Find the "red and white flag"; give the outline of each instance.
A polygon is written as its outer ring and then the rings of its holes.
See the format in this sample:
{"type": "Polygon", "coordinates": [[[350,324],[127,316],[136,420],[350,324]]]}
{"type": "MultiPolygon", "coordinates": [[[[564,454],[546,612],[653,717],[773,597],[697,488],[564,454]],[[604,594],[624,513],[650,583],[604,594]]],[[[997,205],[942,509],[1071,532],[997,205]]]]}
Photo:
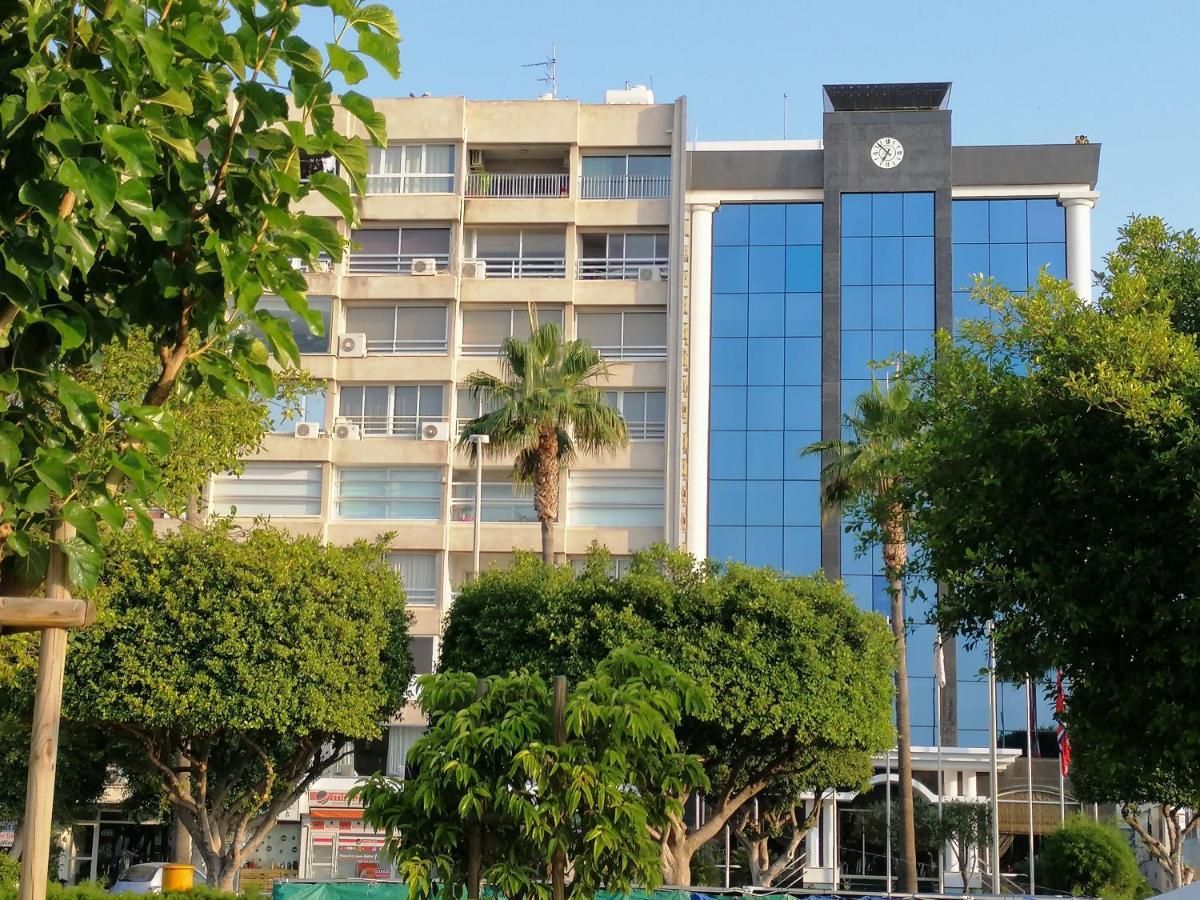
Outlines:
{"type": "Polygon", "coordinates": [[[1063,674],[1060,668],[1057,672],[1057,685],[1055,703],[1055,708],[1057,723],[1056,733],[1059,750],[1060,770],[1063,777],[1068,775],[1071,759],[1071,750],[1068,732],[1062,718],[1065,711],[1065,697],[1063,681],[1063,674]]]}

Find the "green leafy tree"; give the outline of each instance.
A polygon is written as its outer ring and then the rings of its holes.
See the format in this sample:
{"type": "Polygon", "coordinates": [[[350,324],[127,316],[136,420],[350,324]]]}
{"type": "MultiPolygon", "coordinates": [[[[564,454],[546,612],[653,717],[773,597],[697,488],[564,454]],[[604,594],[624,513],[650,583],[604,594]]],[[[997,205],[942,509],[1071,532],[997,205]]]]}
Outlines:
{"type": "Polygon", "coordinates": [[[95,598],[99,609],[96,624],[73,635],[65,691],[65,714],[71,721],[101,728],[113,740],[129,747],[130,765],[155,783],[203,856],[210,885],[228,890],[240,866],[266,836],[279,814],[337,759],[347,739],[378,737],[382,722],[403,707],[411,670],[402,586],[384,558],[383,543],[327,548],[311,537],[293,537],[262,527],[240,535],[218,528],[185,530],[150,541],[128,532],[113,540],[95,598]],[[181,781],[174,761],[181,756],[191,772],[181,781]]]}
{"type": "MultiPolygon", "coordinates": [[[[914,806],[914,833],[917,850],[930,870],[949,861],[940,859],[943,849],[948,847],[953,854],[965,890],[969,893],[980,863],[988,851],[991,819],[990,807],[985,803],[962,800],[946,800],[939,806],[917,797],[914,806]]],[[[853,819],[848,836],[848,844],[862,837],[881,849],[873,862],[873,874],[882,875],[886,870],[886,848],[890,831],[894,867],[903,861],[897,856],[902,826],[898,800],[878,800],[853,819]]]]}
{"type": "Polygon", "coordinates": [[[467,385],[483,409],[492,409],[468,423],[460,437],[458,446],[469,451],[473,460],[479,446],[470,440],[473,435],[490,435],[484,453],[496,456],[516,455],[512,476],[515,482],[532,484],[534,507],[541,525],[543,558],[548,564],[554,561],[553,525],[558,520],[561,470],[575,458],[577,448],[589,453],[611,450],[628,444],[628,430],[621,414],[606,403],[604,393],[596,382],[609,376],[607,366],[599,354],[584,340],[564,341],[562,329],[552,322],[537,326],[532,309],[530,313],[531,336],[527,339],[509,337],[501,346],[502,375],[498,377],[478,370],[467,377],[467,385]]]}
{"type": "Polygon", "coordinates": [[[805,453],[822,453],[821,500],[825,515],[846,515],[867,538],[880,541],[891,607],[890,622],[897,653],[896,684],[896,717],[901,865],[900,891],[917,892],[917,866],[912,772],[910,708],[907,668],[904,573],[908,563],[908,512],[901,499],[900,489],[905,477],[902,455],[914,429],[910,388],[899,379],[886,387],[875,381],[855,401],[854,410],[844,418],[851,435],[848,439],[816,442],[805,448],[805,453]]]}
{"type": "MultiPolygon", "coordinates": [[[[1096,306],[1080,301],[1067,283],[1044,278],[1023,297],[983,284],[977,294],[993,311],[989,321],[962,324],[957,344],[942,335],[936,358],[926,359],[912,371],[920,427],[905,456],[911,543],[920,549],[919,565],[940,584],[938,615],[944,632],[960,631],[980,640],[993,619],[1001,676],[1020,680],[1028,673],[1062,668],[1069,682],[1066,716],[1075,757],[1075,782],[1085,800],[1123,803],[1131,814],[1141,803],[1161,803],[1170,827],[1196,827],[1196,820],[1172,814],[1200,807],[1200,657],[1194,627],[1200,616],[1197,496],[1200,492],[1200,356],[1195,339],[1174,327],[1170,309],[1139,274],[1113,271],[1096,306]]],[[[1177,885],[1190,877],[1179,855],[1181,840],[1148,841],[1146,847],[1177,885]]]]}
{"type": "Polygon", "coordinates": [[[373,58],[394,75],[398,70],[397,24],[387,7],[353,0],[260,4],[242,0],[149,0],[143,3],[68,3],[33,0],[0,11],[0,417],[0,535],[5,553],[21,557],[35,582],[45,568],[46,554],[32,551],[50,518],[72,528],[53,529],[55,551],[69,556],[69,581],[81,588],[93,582],[100,566],[101,525],[119,529],[131,507],[147,530],[146,505],[158,503],[174,417],[162,407],[174,394],[207,385],[218,396],[276,393],[271,358],[294,365],[299,357],[289,326],[259,306],[264,292],[281,297],[316,329],[321,321],[307,306],[305,277],[292,262],[313,263],[322,252],[338,260],[346,243],[331,219],[301,211],[295,204],[312,193],[352,224],[358,219],[350,188],[361,189],[367,158],[364,141],[334,131],[335,106],[356,117],[371,143],[385,144],[383,120],[366,97],[350,90],[334,98],[330,78],[339,73],[351,85],[367,75],[363,58],[373,58]],[[147,336],[158,366],[113,409],[78,375],[134,329],[147,336]],[[296,32],[305,6],[332,8],[335,39],[322,49],[308,45],[296,32]],[[320,172],[302,179],[299,165],[305,155],[337,157],[342,175],[320,172]],[[111,437],[100,457],[84,451],[98,433],[111,437]]]}
{"type": "Polygon", "coordinates": [[[446,670],[469,669],[485,677],[526,668],[546,678],[561,673],[576,682],[590,677],[609,652],[626,647],[665,662],[696,679],[715,700],[710,710],[686,715],[678,729],[681,748],[702,758],[711,788],[705,792],[706,822],[696,825],[674,817],[666,830],[657,830],[666,881],[677,885],[691,883],[691,859],[743,805],[782,780],[814,790],[859,784],[871,775],[871,756],[891,745],[894,733],[890,723],[895,650],[883,621],[858,609],[841,586],[818,578],[789,578],[771,570],[734,565],[726,569],[661,547],[634,556],[630,573],[619,579],[606,574],[607,554],[596,550],[582,572],[548,565],[527,554],[518,554],[510,569],[487,572],[462,588],[445,627],[440,665],[446,670]]]}
{"type": "Polygon", "coordinates": [[[413,896],[458,896],[468,887],[472,841],[478,841],[482,879],[508,897],[550,898],[552,889],[546,874],[557,851],[563,852],[571,873],[567,897],[590,900],[601,890],[655,889],[662,881],[659,842],[651,835],[684,814],[680,797],[706,784],[700,760],[680,749],[675,729],[684,714],[701,714],[709,703],[698,683],[665,664],[621,650],[601,662],[593,676],[578,683],[565,702],[565,742],[554,740],[552,691],[545,679],[525,671],[490,678],[481,697],[475,675],[453,672],[421,677],[421,705],[431,725],[408,754],[413,776],[401,781],[378,776],[359,789],[366,821],[388,833],[388,848],[413,896]]]}
{"type": "Polygon", "coordinates": [[[1150,895],[1149,885],[1139,869],[1133,851],[1126,838],[1113,823],[1099,822],[1078,814],[1068,818],[1063,825],[1045,838],[1037,858],[1038,881],[1049,889],[1077,896],[1099,897],[1103,900],[1141,900],[1150,895]]]}
{"type": "Polygon", "coordinates": [[[1117,277],[1138,276],[1145,279],[1145,297],[1169,305],[1171,319],[1176,329],[1192,335],[1200,335],[1200,238],[1192,229],[1176,230],[1159,217],[1133,215],[1119,230],[1119,243],[1105,258],[1106,270],[1096,274],[1102,290],[1110,293],[1117,277]]]}

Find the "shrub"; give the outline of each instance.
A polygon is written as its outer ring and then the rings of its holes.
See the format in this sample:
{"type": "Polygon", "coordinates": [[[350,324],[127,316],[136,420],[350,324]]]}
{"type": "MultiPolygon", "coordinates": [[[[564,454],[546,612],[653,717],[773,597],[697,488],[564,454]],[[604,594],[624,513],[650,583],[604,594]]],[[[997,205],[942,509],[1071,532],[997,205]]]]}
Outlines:
{"type": "Polygon", "coordinates": [[[15,859],[7,852],[0,852],[0,892],[6,891],[11,888],[15,889],[18,880],[20,867],[19,861],[15,859]]]}
{"type": "MultiPolygon", "coordinates": [[[[47,889],[47,900],[145,900],[145,896],[127,893],[115,894],[108,893],[99,882],[85,882],[72,886],[64,886],[51,882],[47,889]]],[[[239,900],[238,895],[216,890],[203,885],[199,885],[188,891],[176,892],[154,895],[162,900],[239,900]]],[[[0,879],[0,900],[17,900],[18,894],[14,870],[14,880],[10,883],[0,879]]],[[[261,895],[248,893],[241,900],[254,896],[257,900],[261,900],[261,895]]],[[[0,859],[7,859],[7,854],[0,852],[0,859]]]]}
{"type": "Polygon", "coordinates": [[[1139,870],[1133,851],[1125,837],[1114,823],[1098,822],[1081,815],[1073,815],[1058,829],[1047,837],[1037,859],[1038,884],[1045,889],[1066,892],[1076,896],[1084,895],[1101,897],[1105,900],[1142,900],[1150,894],[1148,883],[1139,870]]]}

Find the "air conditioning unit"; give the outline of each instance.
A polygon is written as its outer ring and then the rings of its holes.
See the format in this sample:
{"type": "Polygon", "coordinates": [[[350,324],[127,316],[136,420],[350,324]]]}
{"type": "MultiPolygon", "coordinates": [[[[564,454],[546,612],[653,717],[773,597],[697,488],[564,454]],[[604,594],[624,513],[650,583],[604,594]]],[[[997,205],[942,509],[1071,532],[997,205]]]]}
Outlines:
{"type": "Polygon", "coordinates": [[[471,149],[469,152],[469,165],[474,168],[481,168],[484,164],[484,151],[481,149],[471,149]]]}
{"type": "Polygon", "coordinates": [[[470,278],[479,279],[486,278],[486,273],[487,265],[485,260],[464,260],[461,266],[461,274],[463,278],[470,278]]]}
{"type": "Polygon", "coordinates": [[[333,434],[336,439],[343,440],[355,440],[361,437],[359,425],[342,422],[335,424],[333,434]]]}
{"type": "Polygon", "coordinates": [[[316,422],[301,421],[295,424],[294,435],[297,438],[309,439],[320,437],[320,425],[316,422]]]}
{"type": "Polygon", "coordinates": [[[444,421],[429,420],[431,421],[422,421],[420,425],[420,436],[422,440],[449,441],[449,423],[444,421]]]}
{"type": "Polygon", "coordinates": [[[662,280],[662,272],[658,266],[640,266],[638,269],[638,281],[643,282],[657,282],[662,280]]]}
{"type": "Polygon", "coordinates": [[[345,358],[361,358],[366,356],[367,341],[365,333],[345,333],[338,340],[338,356],[345,358]]]}
{"type": "Polygon", "coordinates": [[[437,261],[433,258],[416,258],[412,260],[410,268],[410,274],[415,276],[422,275],[434,275],[437,271],[437,261]]]}

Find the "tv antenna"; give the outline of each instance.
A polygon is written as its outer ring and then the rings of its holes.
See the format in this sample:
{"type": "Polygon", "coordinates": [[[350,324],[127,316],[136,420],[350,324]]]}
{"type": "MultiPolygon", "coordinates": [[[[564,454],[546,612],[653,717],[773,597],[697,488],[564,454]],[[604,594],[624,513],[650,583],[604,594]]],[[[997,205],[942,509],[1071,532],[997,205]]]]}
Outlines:
{"type": "Polygon", "coordinates": [[[555,43],[552,47],[551,54],[545,60],[521,65],[524,68],[539,68],[543,69],[543,74],[536,76],[538,81],[549,85],[551,98],[557,100],[557,60],[555,43]]]}

